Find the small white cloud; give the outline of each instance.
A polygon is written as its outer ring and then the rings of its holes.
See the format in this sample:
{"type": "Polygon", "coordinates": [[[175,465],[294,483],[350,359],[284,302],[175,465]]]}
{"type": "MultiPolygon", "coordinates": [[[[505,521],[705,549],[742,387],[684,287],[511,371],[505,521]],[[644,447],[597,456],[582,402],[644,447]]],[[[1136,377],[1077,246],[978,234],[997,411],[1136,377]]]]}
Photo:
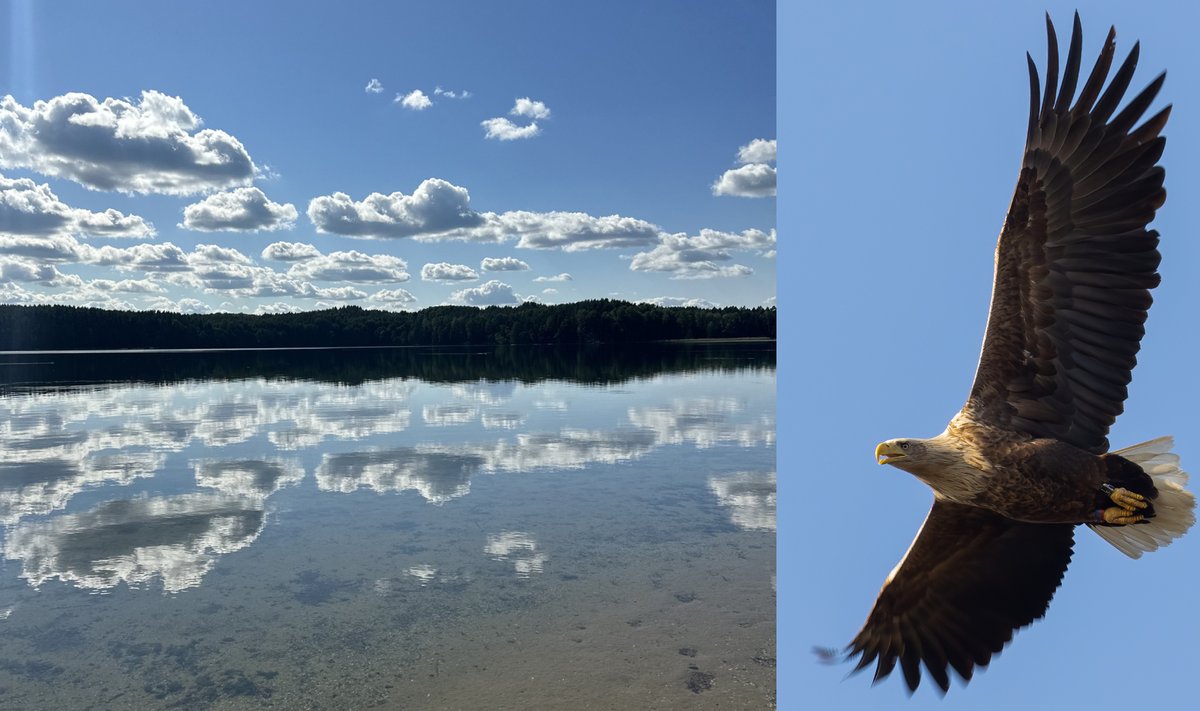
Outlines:
{"type": "MultiPolygon", "coordinates": [[[[331,301],[348,301],[365,299],[368,295],[364,292],[358,289],[348,286],[343,287],[325,288],[312,288],[303,295],[312,298],[327,299],[331,301]]],[[[317,306],[321,306],[320,301],[317,306]]]]}
{"type": "Polygon", "coordinates": [[[376,78],[371,78],[365,88],[365,92],[377,94],[383,92],[384,88],[381,82],[376,78]]]}
{"type": "Polygon", "coordinates": [[[427,281],[443,281],[448,282],[474,280],[479,278],[478,272],[466,265],[453,264],[442,262],[440,263],[428,263],[423,266],[421,272],[421,279],[427,281]]]}
{"type": "Polygon", "coordinates": [[[298,313],[302,311],[296,304],[281,302],[275,302],[270,304],[264,304],[258,305],[253,312],[258,315],[271,314],[298,313]]]}
{"type": "Polygon", "coordinates": [[[370,300],[382,303],[403,305],[416,302],[417,298],[405,289],[398,288],[393,290],[381,290],[370,296],[370,300]]]}
{"type": "Polygon", "coordinates": [[[687,307],[710,308],[719,308],[719,305],[708,300],[700,298],[674,297],[656,297],[639,301],[638,303],[647,303],[662,307],[687,307]]]}
{"type": "Polygon", "coordinates": [[[742,164],[763,163],[775,163],[777,154],[776,145],[776,139],[754,139],[748,144],[740,147],[738,153],[738,163],[742,164]]]}
{"type": "Polygon", "coordinates": [[[471,92],[464,89],[464,90],[457,92],[443,89],[440,85],[434,88],[434,95],[454,99],[465,99],[472,96],[471,92]]]}
{"type": "Polygon", "coordinates": [[[320,256],[320,252],[312,244],[279,241],[270,244],[262,250],[261,255],[263,259],[288,262],[301,261],[320,256]]]}
{"type": "Polygon", "coordinates": [[[531,138],[540,134],[541,130],[536,120],[549,118],[551,113],[544,103],[524,97],[516,99],[513,108],[509,111],[509,115],[533,119],[528,125],[521,126],[504,117],[495,117],[484,120],[480,124],[486,129],[484,138],[507,141],[531,138]]]}
{"type": "Polygon", "coordinates": [[[159,284],[148,279],[136,280],[127,279],[118,281],[103,279],[96,279],[87,284],[92,288],[105,292],[128,293],[164,293],[166,289],[159,284]]]}
{"type": "Polygon", "coordinates": [[[504,305],[515,304],[521,301],[514,292],[511,286],[496,280],[491,280],[478,287],[460,290],[453,293],[450,298],[451,303],[482,306],[491,305],[504,305]]]}
{"type": "Polygon", "coordinates": [[[568,273],[564,272],[554,276],[540,276],[533,279],[534,282],[561,282],[572,281],[573,277],[568,273]]]}
{"type": "Polygon", "coordinates": [[[511,211],[500,214],[482,213],[483,224],[468,230],[453,231],[446,234],[446,238],[464,239],[482,242],[503,242],[513,238],[519,239],[515,247],[533,249],[561,249],[568,252],[595,249],[641,247],[658,243],[659,227],[643,220],[617,215],[598,217],[582,212],[543,212],[511,211]]]}
{"type": "Polygon", "coordinates": [[[712,186],[712,194],[718,196],[725,195],[743,197],[771,197],[776,195],[776,169],[769,165],[758,163],[753,163],[725,171],[722,175],[712,186]]]}
{"type": "Polygon", "coordinates": [[[553,288],[543,288],[542,293],[549,296],[551,295],[555,295],[559,293],[557,289],[553,288]]]}
{"type": "Polygon", "coordinates": [[[526,117],[534,119],[546,119],[550,117],[551,113],[548,107],[542,101],[534,101],[527,97],[516,99],[514,106],[508,114],[515,116],[526,117]]]}
{"type": "Polygon", "coordinates": [[[173,301],[166,297],[156,297],[148,302],[149,308],[153,310],[180,313],[210,313],[212,310],[208,305],[194,298],[182,298],[177,301],[173,301]]]}
{"type": "Polygon", "coordinates": [[[293,265],[286,274],[291,278],[301,280],[354,282],[359,283],[378,283],[401,282],[409,280],[411,276],[406,272],[407,264],[403,259],[389,255],[370,255],[353,251],[336,251],[329,254],[307,259],[293,265]]]}
{"type": "Polygon", "coordinates": [[[410,110],[420,111],[429,108],[433,103],[425,93],[419,89],[416,89],[402,96],[398,94],[394,100],[410,110]]]}
{"type": "Polygon", "coordinates": [[[698,236],[690,237],[685,234],[662,234],[659,245],[650,251],[634,254],[629,268],[634,271],[670,273],[672,279],[700,279],[720,277],[744,277],[753,274],[752,268],[739,264],[721,264],[732,260],[731,251],[755,251],[759,253],[774,249],[776,238],[775,231],[747,230],[740,233],[732,233],[703,229],[698,236]]]}
{"type": "Polygon", "coordinates": [[[740,167],[725,171],[711,186],[712,194],[718,196],[723,195],[754,198],[761,197],[771,197],[776,195],[777,171],[774,165],[777,155],[777,139],[754,139],[749,143],[740,147],[738,151],[737,161],[740,167]]]}
{"type": "Polygon", "coordinates": [[[295,206],[291,204],[281,204],[270,201],[258,187],[242,187],[231,191],[213,194],[201,201],[184,208],[184,220],[180,227],[200,231],[274,231],[292,229],[298,216],[295,206]]]}
{"type": "Polygon", "coordinates": [[[250,258],[236,249],[212,244],[198,244],[187,258],[190,264],[234,264],[249,265],[253,263],[250,258]]]}
{"type": "Polygon", "coordinates": [[[118,248],[108,245],[93,250],[88,256],[87,261],[102,266],[112,266],[119,270],[126,271],[170,272],[191,271],[192,267],[185,252],[173,243],[165,242],[156,244],[143,243],[126,248],[118,248]]]}
{"type": "Polygon", "coordinates": [[[540,134],[541,130],[537,123],[533,122],[526,126],[519,126],[503,116],[484,120],[480,124],[486,129],[485,138],[506,141],[531,138],[540,134]]]}
{"type": "Polygon", "coordinates": [[[518,271],[529,270],[530,266],[525,262],[519,259],[511,257],[494,258],[490,257],[485,257],[481,263],[482,270],[494,272],[499,271],[518,271]]]}

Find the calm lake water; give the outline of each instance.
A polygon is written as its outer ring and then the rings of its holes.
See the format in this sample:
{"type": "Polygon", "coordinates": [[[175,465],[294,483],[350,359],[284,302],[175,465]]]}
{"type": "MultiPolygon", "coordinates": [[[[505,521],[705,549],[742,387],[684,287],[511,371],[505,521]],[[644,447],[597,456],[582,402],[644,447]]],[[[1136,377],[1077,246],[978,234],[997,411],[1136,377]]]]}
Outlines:
{"type": "Polygon", "coordinates": [[[622,350],[478,349],[0,355],[0,707],[15,709],[342,709],[773,709],[775,673],[775,358],[773,344],[648,346],[622,350]]]}

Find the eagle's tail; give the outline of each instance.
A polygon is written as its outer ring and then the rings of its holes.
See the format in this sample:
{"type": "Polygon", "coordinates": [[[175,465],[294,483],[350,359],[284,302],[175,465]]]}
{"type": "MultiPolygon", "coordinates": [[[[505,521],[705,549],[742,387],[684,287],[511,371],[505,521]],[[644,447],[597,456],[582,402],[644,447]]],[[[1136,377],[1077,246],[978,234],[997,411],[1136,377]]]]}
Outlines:
{"type": "Polygon", "coordinates": [[[1167,545],[1174,539],[1183,535],[1195,522],[1195,496],[1184,488],[1189,476],[1181,469],[1179,456],[1171,452],[1173,437],[1165,436],[1113,452],[1139,465],[1152,478],[1159,495],[1153,501],[1155,516],[1144,523],[1121,526],[1089,526],[1104,539],[1131,558],[1139,558],[1143,552],[1150,552],[1167,545]]]}

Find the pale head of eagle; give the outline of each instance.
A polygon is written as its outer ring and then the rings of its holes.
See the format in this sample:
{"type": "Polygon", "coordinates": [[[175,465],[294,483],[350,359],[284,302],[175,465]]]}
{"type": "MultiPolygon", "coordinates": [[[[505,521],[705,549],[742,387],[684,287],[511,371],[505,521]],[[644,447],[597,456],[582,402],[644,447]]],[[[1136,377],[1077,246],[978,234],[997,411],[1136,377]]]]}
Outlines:
{"type": "Polygon", "coordinates": [[[874,453],[879,464],[889,464],[912,474],[948,498],[960,501],[968,500],[981,487],[981,477],[984,472],[968,463],[977,459],[969,455],[969,444],[961,439],[944,432],[933,438],[904,438],[890,439],[878,444],[874,453]]]}

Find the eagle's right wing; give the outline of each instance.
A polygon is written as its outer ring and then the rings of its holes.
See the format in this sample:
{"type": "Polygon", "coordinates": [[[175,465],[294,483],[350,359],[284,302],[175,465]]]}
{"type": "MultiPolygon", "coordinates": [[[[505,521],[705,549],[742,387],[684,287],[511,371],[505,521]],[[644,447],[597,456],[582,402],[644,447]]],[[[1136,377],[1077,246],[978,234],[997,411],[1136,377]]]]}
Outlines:
{"type": "Polygon", "coordinates": [[[885,583],[866,622],[849,647],[848,655],[862,654],[855,672],[877,660],[875,682],[889,675],[899,660],[910,693],[919,686],[922,662],[943,693],[949,688],[948,665],[969,682],[975,666],[986,666],[1011,638],[1014,631],[1043,616],[1072,556],[1073,524],[1031,524],[1010,520],[992,512],[938,498],[911,547],[885,583]]]}

